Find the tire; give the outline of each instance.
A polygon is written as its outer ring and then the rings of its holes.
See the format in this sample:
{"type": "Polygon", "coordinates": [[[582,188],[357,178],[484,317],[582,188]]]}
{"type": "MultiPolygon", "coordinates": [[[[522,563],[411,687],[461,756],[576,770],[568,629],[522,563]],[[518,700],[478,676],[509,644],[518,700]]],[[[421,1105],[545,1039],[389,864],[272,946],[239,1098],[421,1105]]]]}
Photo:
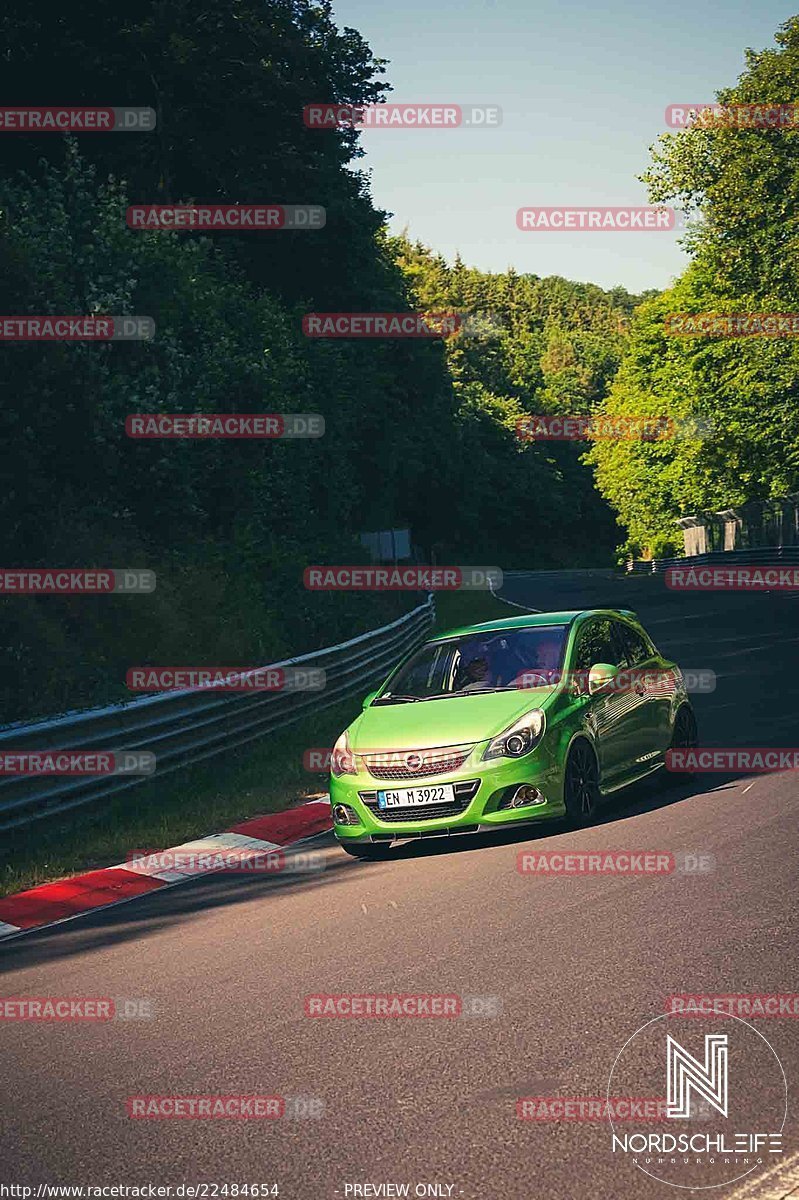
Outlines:
{"type": "Polygon", "coordinates": [[[364,861],[384,861],[390,857],[392,843],[358,843],[350,844],[340,841],[339,845],[348,855],[364,861]]]}
{"type": "MultiPolygon", "coordinates": [[[[679,709],[676,716],[669,746],[669,750],[684,750],[696,748],[698,744],[698,733],[696,719],[691,704],[685,703],[679,709]]],[[[670,772],[684,779],[692,778],[694,772],[687,770],[677,770],[669,768],[670,772]]]]}
{"type": "Polygon", "coordinates": [[[589,825],[597,819],[600,801],[598,764],[593,750],[587,741],[581,739],[573,744],[569,752],[564,771],[564,801],[566,806],[568,823],[574,827],[589,825]]]}

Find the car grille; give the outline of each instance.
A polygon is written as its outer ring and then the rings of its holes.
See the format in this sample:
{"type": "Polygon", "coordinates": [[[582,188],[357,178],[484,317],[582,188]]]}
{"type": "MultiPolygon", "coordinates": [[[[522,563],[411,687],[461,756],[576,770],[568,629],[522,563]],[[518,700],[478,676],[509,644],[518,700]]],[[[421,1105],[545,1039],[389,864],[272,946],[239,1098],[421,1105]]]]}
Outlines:
{"type": "Polygon", "coordinates": [[[416,822],[458,816],[465,811],[478,790],[480,780],[459,781],[454,784],[455,802],[411,808],[379,810],[376,791],[366,791],[358,793],[362,801],[378,821],[386,823],[405,822],[416,822]]]}
{"type": "Polygon", "coordinates": [[[374,778],[391,781],[408,780],[416,780],[453,772],[461,768],[473,750],[474,745],[441,747],[420,750],[400,750],[360,756],[367,770],[374,778]]]}

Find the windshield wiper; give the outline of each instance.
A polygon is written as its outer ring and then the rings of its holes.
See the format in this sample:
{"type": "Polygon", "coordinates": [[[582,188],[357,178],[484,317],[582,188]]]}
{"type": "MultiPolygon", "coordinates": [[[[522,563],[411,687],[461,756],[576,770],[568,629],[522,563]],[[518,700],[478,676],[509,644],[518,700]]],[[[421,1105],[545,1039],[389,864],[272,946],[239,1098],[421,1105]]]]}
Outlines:
{"type": "Polygon", "coordinates": [[[424,696],[414,696],[398,694],[388,694],[373,700],[372,706],[395,703],[424,702],[432,700],[480,694],[487,694],[509,690],[517,691],[522,689],[507,685],[493,687],[477,688],[467,690],[445,691],[424,696]]]}
{"type": "Polygon", "coordinates": [[[452,694],[458,695],[463,694],[488,693],[497,692],[505,690],[522,690],[511,685],[499,685],[494,686],[465,689],[452,694]]]}
{"type": "Polygon", "coordinates": [[[468,690],[458,690],[442,692],[423,697],[424,700],[459,697],[480,694],[486,694],[508,690],[522,690],[509,685],[501,685],[503,686],[480,688],[472,688],[468,690]]]}

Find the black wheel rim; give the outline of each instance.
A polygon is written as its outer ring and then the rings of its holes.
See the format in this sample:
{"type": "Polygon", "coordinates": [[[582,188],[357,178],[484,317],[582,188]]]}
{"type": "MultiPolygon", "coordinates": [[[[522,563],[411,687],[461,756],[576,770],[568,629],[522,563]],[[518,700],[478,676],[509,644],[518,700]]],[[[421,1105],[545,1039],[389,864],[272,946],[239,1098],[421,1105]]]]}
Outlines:
{"type": "Polygon", "coordinates": [[[597,789],[597,770],[594,756],[587,747],[579,746],[572,753],[569,759],[567,781],[568,791],[574,811],[584,818],[592,817],[596,812],[597,789]]]}

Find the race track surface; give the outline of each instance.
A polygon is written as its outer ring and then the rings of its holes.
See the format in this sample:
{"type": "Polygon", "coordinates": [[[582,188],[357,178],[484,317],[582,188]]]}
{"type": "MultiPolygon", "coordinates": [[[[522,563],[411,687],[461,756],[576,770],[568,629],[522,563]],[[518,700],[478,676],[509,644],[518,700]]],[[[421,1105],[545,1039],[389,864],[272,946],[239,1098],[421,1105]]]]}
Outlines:
{"type": "MultiPolygon", "coordinates": [[[[358,863],[323,839],[326,870],[288,880],[216,876],[18,941],[1,950],[2,995],[147,997],[152,1019],[88,1023],[0,1022],[1,1160],[3,1180],[20,1184],[278,1183],[281,1198],[347,1198],[358,1184],[439,1184],[439,1195],[510,1200],[601,1200],[679,1196],[611,1151],[607,1123],[517,1120],[516,1099],[527,1096],[603,1097],[618,1052],[640,1025],[661,1014],[670,993],[788,993],[797,989],[797,778],[784,774],[702,776],[688,784],[662,774],[618,799],[597,826],[571,833],[558,828],[406,846],[388,863],[358,863]],[[124,1104],[129,1095],[252,1094],[321,1098],[322,1118],[267,1120],[131,1120],[124,1104]],[[524,876],[515,867],[520,849],[654,850],[705,854],[711,870],[655,876],[524,876]],[[496,1016],[444,1019],[310,1019],[303,1010],[308,994],[351,993],[447,993],[494,998],[496,1016]]],[[[686,668],[711,668],[719,678],[715,693],[695,696],[702,746],[799,746],[799,599],[785,594],[680,594],[667,591],[661,578],[617,578],[608,571],[524,574],[508,579],[502,596],[539,609],[609,606],[633,607],[659,646],[686,668]]],[[[783,1196],[799,1185],[788,1162],[798,1149],[796,1106],[790,1103],[782,1174],[758,1188],[752,1179],[704,1195],[783,1196]]],[[[796,1092],[799,1020],[768,1018],[751,1022],[768,1038],[796,1092]]],[[[729,1079],[758,1094],[762,1060],[737,1057],[729,1079]]]]}

